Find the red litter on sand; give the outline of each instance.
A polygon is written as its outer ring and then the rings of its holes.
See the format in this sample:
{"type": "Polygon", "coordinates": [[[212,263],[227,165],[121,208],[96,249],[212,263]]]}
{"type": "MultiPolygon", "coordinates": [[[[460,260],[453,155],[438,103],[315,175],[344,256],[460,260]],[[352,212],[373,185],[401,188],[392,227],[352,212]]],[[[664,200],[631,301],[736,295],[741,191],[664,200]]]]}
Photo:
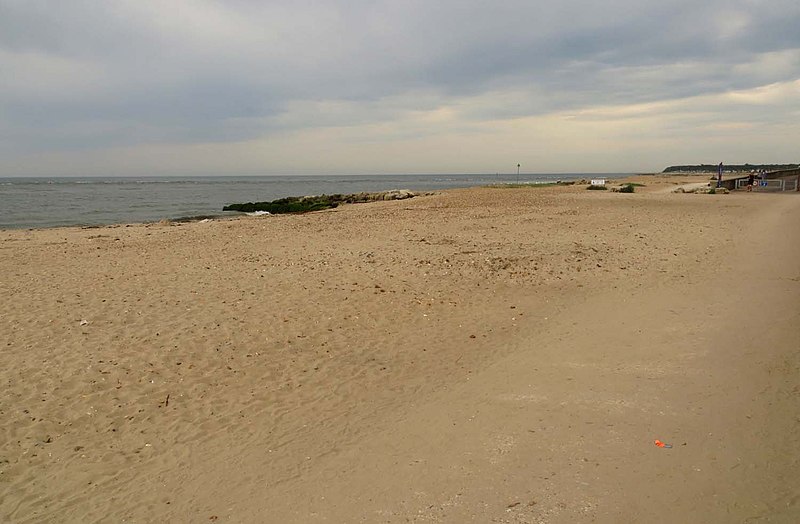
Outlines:
{"type": "Polygon", "coordinates": [[[671,448],[674,447],[670,444],[665,443],[657,439],[654,442],[657,447],[664,448],[671,448]]]}

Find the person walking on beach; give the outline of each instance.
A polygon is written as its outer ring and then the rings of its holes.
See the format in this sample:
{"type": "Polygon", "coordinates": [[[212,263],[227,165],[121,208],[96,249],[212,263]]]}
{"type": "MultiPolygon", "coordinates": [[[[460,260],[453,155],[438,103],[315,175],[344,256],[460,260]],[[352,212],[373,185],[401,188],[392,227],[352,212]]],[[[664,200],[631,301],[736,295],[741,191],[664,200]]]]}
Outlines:
{"type": "Polygon", "coordinates": [[[722,185],[722,180],[723,164],[721,161],[718,166],[717,182],[716,187],[721,189],[722,185]]]}
{"type": "Polygon", "coordinates": [[[755,174],[751,171],[748,177],[747,188],[747,192],[751,192],[753,188],[755,178],[755,174]]]}

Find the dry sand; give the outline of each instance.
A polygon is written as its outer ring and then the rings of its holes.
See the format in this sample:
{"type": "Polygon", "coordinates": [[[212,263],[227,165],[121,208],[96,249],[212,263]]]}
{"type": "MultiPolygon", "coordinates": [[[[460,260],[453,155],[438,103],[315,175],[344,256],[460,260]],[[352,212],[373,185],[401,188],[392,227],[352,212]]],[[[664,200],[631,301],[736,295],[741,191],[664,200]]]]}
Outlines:
{"type": "Polygon", "coordinates": [[[673,195],[670,187],[698,182],[697,177],[641,177],[647,186],[632,194],[586,191],[578,187],[454,190],[404,201],[357,205],[301,216],[254,217],[177,225],[161,224],[0,232],[0,418],[0,522],[510,522],[797,522],[800,518],[798,433],[800,424],[800,194],[673,195]],[[654,446],[655,438],[674,445],[670,450],[654,446]]]}

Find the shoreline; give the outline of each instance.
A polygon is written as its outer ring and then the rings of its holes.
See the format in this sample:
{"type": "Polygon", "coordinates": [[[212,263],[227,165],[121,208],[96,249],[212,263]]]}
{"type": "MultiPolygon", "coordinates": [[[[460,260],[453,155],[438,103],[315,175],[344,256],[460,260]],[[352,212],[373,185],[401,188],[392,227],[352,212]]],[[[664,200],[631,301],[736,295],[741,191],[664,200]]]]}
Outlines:
{"type": "MultiPolygon", "coordinates": [[[[141,222],[131,221],[126,221],[97,224],[77,224],[33,227],[0,227],[0,231],[33,231],[57,229],[92,229],[143,226],[150,226],[167,222],[178,224],[198,222],[206,219],[213,220],[227,220],[247,217],[247,214],[231,211],[219,211],[219,213],[206,213],[181,217],[155,219],[141,222]]],[[[518,189],[526,187],[547,186],[557,186],[564,187],[572,185],[579,185],[580,178],[563,180],[540,180],[517,183],[513,182],[505,182],[496,184],[482,185],[459,188],[438,189],[433,192],[471,189],[488,187],[518,189]]],[[[644,183],[648,180],[654,180],[662,178],[685,178],[690,179],[704,176],[707,174],[689,173],[647,173],[627,175],[623,177],[607,178],[602,174],[595,174],[600,178],[605,178],[610,183],[620,184],[626,181],[644,183]]],[[[420,190],[411,190],[419,195],[424,195],[428,191],[420,190]]]]}
{"type": "Polygon", "coordinates": [[[797,233],[776,226],[799,217],[798,200],[737,194],[718,196],[672,194],[681,178],[649,179],[631,195],[588,191],[576,186],[499,190],[483,188],[445,190],[429,196],[314,213],[164,225],[0,231],[0,304],[3,347],[0,378],[8,387],[0,408],[7,422],[0,430],[0,517],[9,522],[75,520],[256,521],[267,516],[281,522],[384,520],[598,522],[746,518],[754,514],[794,516],[792,440],[799,423],[784,415],[799,407],[791,391],[796,350],[798,315],[797,233]],[[774,319],[774,330],[729,322],[753,309],[774,319]],[[675,445],[668,451],[653,446],[653,438],[675,445]]]}
{"type": "MultiPolygon", "coordinates": [[[[350,176],[216,177],[153,177],[141,179],[99,177],[88,179],[57,178],[51,179],[17,179],[12,183],[0,182],[0,193],[4,202],[3,215],[0,219],[5,229],[29,229],[34,227],[98,225],[154,222],[175,217],[219,214],[226,204],[254,200],[271,200],[300,195],[349,193],[381,191],[399,187],[412,187],[418,192],[481,185],[505,180],[499,175],[418,175],[384,176],[354,175],[350,176]]],[[[579,176],[574,174],[555,175],[540,174],[526,176],[538,180],[570,179],[579,176]]]]}

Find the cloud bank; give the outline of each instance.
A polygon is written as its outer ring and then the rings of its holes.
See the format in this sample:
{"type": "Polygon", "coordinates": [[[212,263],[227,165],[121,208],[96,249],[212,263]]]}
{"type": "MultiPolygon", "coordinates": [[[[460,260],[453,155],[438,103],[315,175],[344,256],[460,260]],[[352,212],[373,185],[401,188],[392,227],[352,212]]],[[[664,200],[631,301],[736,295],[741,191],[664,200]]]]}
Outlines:
{"type": "Polygon", "coordinates": [[[76,174],[239,174],[429,172],[491,172],[509,170],[519,161],[530,171],[626,171],[658,169],[669,163],[798,161],[795,139],[800,135],[800,4],[793,0],[711,0],[700,5],[687,1],[610,0],[605,2],[455,1],[365,1],[141,0],[89,1],[0,0],[0,176],[76,174]]]}

